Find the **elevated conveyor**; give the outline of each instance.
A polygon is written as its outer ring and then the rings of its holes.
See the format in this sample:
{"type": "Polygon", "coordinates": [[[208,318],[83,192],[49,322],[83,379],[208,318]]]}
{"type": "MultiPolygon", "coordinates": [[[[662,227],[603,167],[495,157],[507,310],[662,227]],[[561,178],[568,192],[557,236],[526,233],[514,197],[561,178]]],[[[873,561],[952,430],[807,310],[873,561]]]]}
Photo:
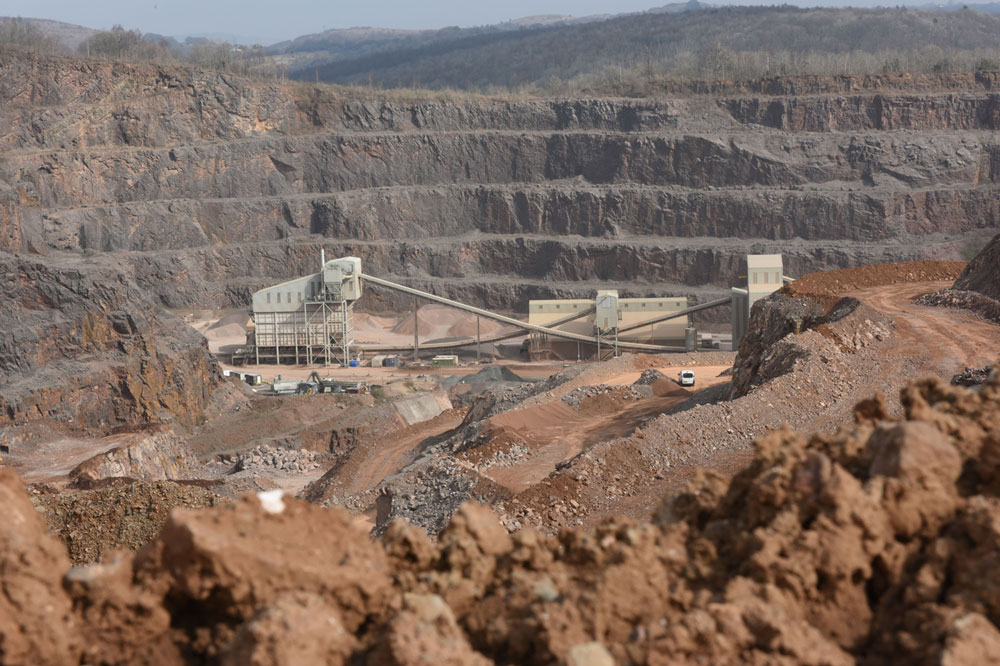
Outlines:
{"type": "MultiPolygon", "coordinates": [[[[589,336],[563,331],[553,328],[531,324],[506,316],[449,299],[427,292],[362,273],[360,277],[365,282],[404,293],[471,313],[489,319],[517,327],[525,331],[535,331],[556,338],[583,342],[639,351],[654,352],[683,352],[687,350],[683,347],[672,347],[631,342],[617,341],[597,336],[589,336]]],[[[460,346],[454,343],[433,343],[445,345],[441,348],[460,346]]],[[[432,347],[420,345],[429,350],[432,347]]],[[[515,337],[512,333],[510,337],[515,337]]]]}

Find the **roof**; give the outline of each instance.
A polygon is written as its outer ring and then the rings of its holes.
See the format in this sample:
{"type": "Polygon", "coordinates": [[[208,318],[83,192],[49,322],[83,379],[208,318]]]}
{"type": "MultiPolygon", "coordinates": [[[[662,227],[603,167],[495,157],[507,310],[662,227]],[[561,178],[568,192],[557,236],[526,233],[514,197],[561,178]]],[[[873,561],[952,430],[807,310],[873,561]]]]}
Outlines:
{"type": "Polygon", "coordinates": [[[747,255],[747,261],[748,269],[761,268],[768,268],[781,267],[783,264],[781,254],[769,254],[767,255],[747,255]]]}

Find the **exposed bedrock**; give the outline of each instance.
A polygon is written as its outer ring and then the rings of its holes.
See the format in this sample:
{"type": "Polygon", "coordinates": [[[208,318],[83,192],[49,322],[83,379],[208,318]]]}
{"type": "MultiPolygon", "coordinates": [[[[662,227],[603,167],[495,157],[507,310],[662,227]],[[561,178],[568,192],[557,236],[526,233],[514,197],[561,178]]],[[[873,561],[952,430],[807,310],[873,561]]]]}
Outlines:
{"type": "Polygon", "coordinates": [[[442,237],[470,233],[599,237],[628,239],[634,237],[731,237],[744,239],[883,240],[928,233],[958,233],[995,227],[1000,221],[1000,187],[976,187],[941,190],[800,191],[790,190],[678,190],[630,185],[598,187],[568,183],[528,186],[451,185],[419,187],[387,187],[339,193],[229,199],[208,198],[128,203],[49,211],[44,220],[45,239],[51,246],[65,250],[140,251],[192,248],[217,243],[261,242],[318,235],[330,239],[350,238],[364,241],[442,237]]]}
{"type": "Polygon", "coordinates": [[[3,430],[43,419],[71,429],[83,428],[93,432],[109,431],[118,426],[170,422],[186,427],[200,422],[222,377],[202,338],[177,318],[163,311],[146,297],[123,270],[108,258],[47,257],[44,262],[0,252],[0,397],[0,438],[3,430]]]}
{"type": "MultiPolygon", "coordinates": [[[[745,252],[783,252],[790,274],[877,261],[962,257],[1000,229],[1000,143],[994,138],[1000,116],[995,75],[815,77],[737,84],[690,84],[660,99],[547,100],[370,91],[259,81],[189,69],[3,55],[0,66],[0,247],[11,252],[113,253],[143,291],[166,306],[245,306],[253,290],[315,269],[318,250],[363,256],[369,271],[504,310],[522,310],[531,297],[585,295],[609,283],[627,294],[716,296],[738,281],[745,252]]],[[[370,289],[363,307],[402,308],[400,299],[370,289]]]]}
{"type": "Polygon", "coordinates": [[[394,185],[535,183],[579,177],[591,184],[637,184],[695,188],[718,187],[755,187],[786,188],[815,184],[856,187],[887,185],[916,188],[995,183],[1000,175],[1000,148],[992,133],[898,133],[793,135],[755,132],[725,135],[673,135],[605,133],[543,133],[466,131],[429,134],[348,134],[288,138],[268,137],[150,149],[93,149],[89,151],[10,153],[0,158],[0,171],[16,174],[35,188],[44,207],[60,207],[179,198],[233,198],[321,193],[394,185]]]}
{"type": "Polygon", "coordinates": [[[918,96],[910,95],[867,95],[804,97],[784,99],[766,98],[737,98],[720,101],[720,105],[740,123],[755,124],[788,131],[902,130],[906,129],[939,130],[963,130],[1000,129],[1000,94],[948,93],[918,96]]]}

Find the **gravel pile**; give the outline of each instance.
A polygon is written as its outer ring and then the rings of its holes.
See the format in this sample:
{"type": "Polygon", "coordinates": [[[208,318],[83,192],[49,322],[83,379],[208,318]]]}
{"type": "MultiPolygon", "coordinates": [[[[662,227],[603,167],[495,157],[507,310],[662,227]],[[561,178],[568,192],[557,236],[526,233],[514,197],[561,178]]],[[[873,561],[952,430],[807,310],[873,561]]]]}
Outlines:
{"type": "Polygon", "coordinates": [[[317,454],[307,450],[285,449],[277,448],[264,444],[256,447],[250,451],[240,454],[236,458],[233,473],[248,471],[253,472],[271,472],[275,471],[298,472],[314,470],[319,468],[317,454]]]}
{"type": "Polygon", "coordinates": [[[518,444],[511,444],[504,450],[497,450],[490,455],[472,464],[473,468],[480,472],[485,471],[491,468],[503,468],[510,467],[519,463],[526,459],[530,452],[525,446],[518,444]]]}
{"type": "Polygon", "coordinates": [[[613,399],[621,401],[635,401],[649,396],[631,386],[612,386],[601,384],[603,385],[578,387],[565,396],[561,400],[572,407],[579,410],[583,401],[589,398],[600,396],[608,396],[613,399]]]}
{"type": "Polygon", "coordinates": [[[663,379],[669,379],[663,373],[655,369],[646,369],[633,384],[636,386],[646,386],[651,385],[657,381],[663,379]]]}
{"type": "Polygon", "coordinates": [[[919,305],[935,307],[948,307],[969,310],[985,320],[996,323],[1000,323],[1000,302],[979,292],[953,289],[945,289],[934,293],[922,295],[913,300],[919,305]]]}
{"type": "Polygon", "coordinates": [[[425,529],[428,534],[437,534],[447,523],[451,515],[465,502],[471,499],[473,489],[476,483],[471,465],[462,465],[455,458],[435,456],[414,466],[410,473],[398,476],[382,487],[382,495],[376,502],[380,519],[385,514],[385,519],[378,522],[374,532],[381,533],[397,517],[404,518],[408,521],[425,529]]]}
{"type": "Polygon", "coordinates": [[[988,366],[983,368],[972,368],[966,367],[962,372],[955,375],[951,380],[951,385],[964,386],[977,386],[985,383],[988,379],[992,368],[988,366]]]}

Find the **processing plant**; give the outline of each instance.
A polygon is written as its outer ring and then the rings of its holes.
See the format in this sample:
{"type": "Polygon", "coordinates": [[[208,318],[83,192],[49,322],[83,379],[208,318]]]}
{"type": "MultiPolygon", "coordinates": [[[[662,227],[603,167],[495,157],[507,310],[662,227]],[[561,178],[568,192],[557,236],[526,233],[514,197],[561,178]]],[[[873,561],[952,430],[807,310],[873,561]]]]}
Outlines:
{"type": "Polygon", "coordinates": [[[327,261],[322,250],[319,272],[271,286],[252,294],[254,328],[247,335],[247,346],[234,353],[233,362],[349,365],[362,352],[407,351],[408,345],[356,345],[353,334],[353,307],[362,294],[362,283],[398,291],[419,298],[435,302],[515,327],[518,331],[467,340],[420,344],[415,331],[413,348],[415,358],[420,350],[441,350],[529,335],[531,357],[554,355],[561,358],[583,358],[583,345],[587,345],[586,358],[595,350],[597,359],[624,350],[652,352],[695,351],[698,337],[688,317],[695,312],[725,305],[733,306],[733,343],[743,336],[752,304],[780,287],[788,278],[782,274],[781,255],[752,255],[748,257],[748,289],[733,288],[730,297],[689,307],[687,298],[620,298],[616,290],[599,290],[593,299],[530,301],[527,322],[365,274],[359,257],[344,257],[327,261]]]}

